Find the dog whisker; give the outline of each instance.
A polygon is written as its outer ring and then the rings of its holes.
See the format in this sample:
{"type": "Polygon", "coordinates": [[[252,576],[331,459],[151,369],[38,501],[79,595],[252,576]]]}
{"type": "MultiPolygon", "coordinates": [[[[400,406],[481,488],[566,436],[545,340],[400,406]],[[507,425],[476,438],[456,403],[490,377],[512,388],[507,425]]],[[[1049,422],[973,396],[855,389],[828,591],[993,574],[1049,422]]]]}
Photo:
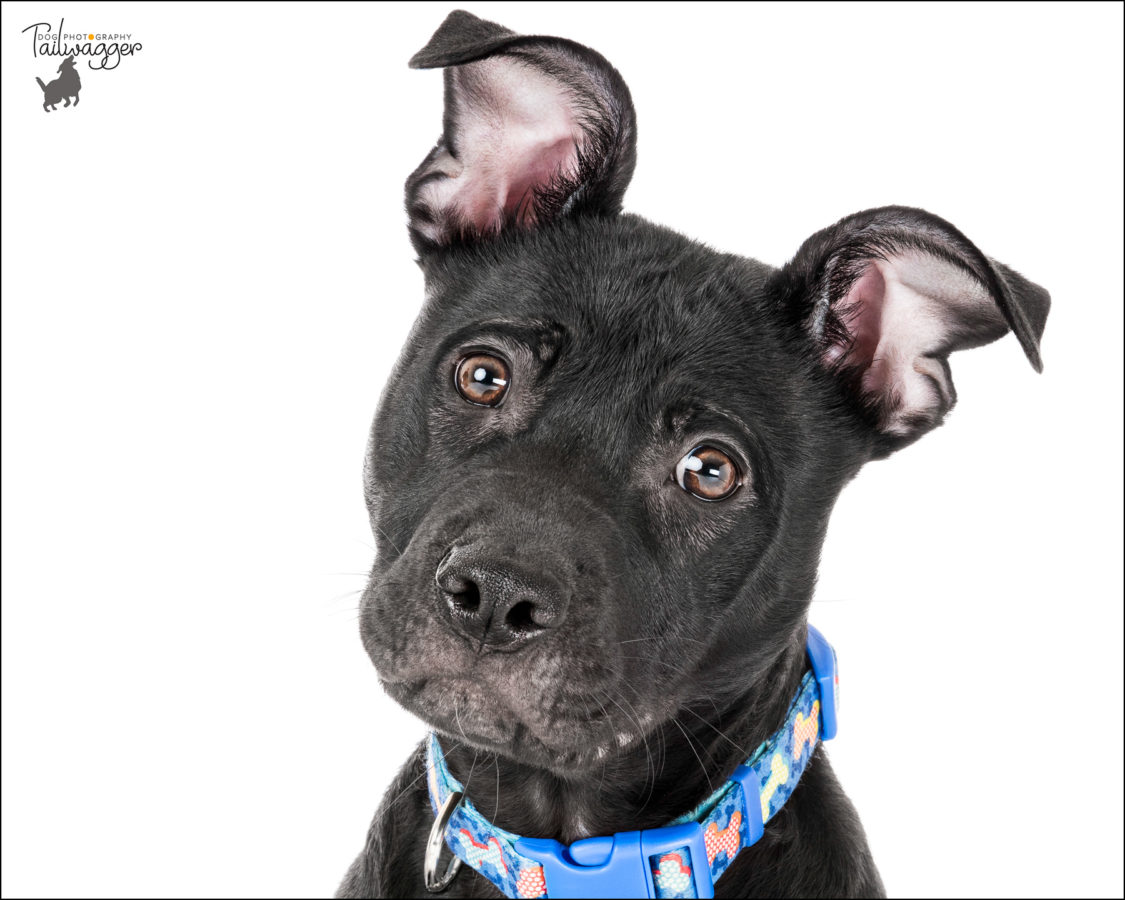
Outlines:
{"type": "MultiPolygon", "coordinates": [[[[375,526],[400,557],[402,555],[402,551],[392,539],[384,528],[376,524],[375,526]]],[[[371,549],[377,553],[377,551],[373,546],[371,549]]]]}
{"type": "MultiPolygon", "coordinates": [[[[422,773],[416,777],[408,784],[403,789],[397,796],[386,805],[387,811],[391,808],[409,792],[417,782],[426,777],[427,773],[427,769],[424,761],[422,773]]],[[[460,748],[463,744],[455,742],[451,747],[442,751],[442,759],[444,760],[446,756],[460,748]]]]}
{"type": "Polygon", "coordinates": [[[749,752],[730,738],[727,734],[715,726],[697,713],[688,706],[682,706],[681,710],[689,713],[713,731],[720,737],[737,750],[743,760],[749,756],[749,752]]]}
{"type": "MultiPolygon", "coordinates": [[[[355,596],[363,593],[364,589],[360,589],[346,592],[334,596],[327,601],[327,603],[332,604],[349,597],[355,596]]],[[[340,612],[349,611],[352,607],[348,607],[343,609],[335,610],[330,611],[330,614],[339,614],[340,612]]]]}
{"type": "Polygon", "coordinates": [[[471,763],[469,772],[463,783],[463,790],[467,795],[469,792],[469,787],[480,753],[480,749],[475,749],[472,763],[471,763]]]}
{"type": "MultiPolygon", "coordinates": [[[[663,635],[644,637],[630,639],[617,642],[618,645],[622,645],[637,642],[660,640],[667,640],[663,635]]],[[[706,643],[704,641],[683,636],[676,639],[695,643],[705,647],[706,643]]]]}
{"type": "Polygon", "coordinates": [[[356,538],[356,542],[359,543],[370,550],[373,554],[377,554],[377,548],[373,545],[367,541],[362,539],[356,538]]]}
{"type": "Polygon", "coordinates": [[[675,718],[669,720],[680,730],[697,761],[707,781],[710,792],[713,793],[714,789],[710,776],[700,756],[696,751],[687,731],[683,727],[675,718]]]}
{"type": "Polygon", "coordinates": [[[496,772],[495,807],[493,815],[493,822],[498,817],[500,805],[500,796],[501,792],[500,785],[500,777],[499,756],[496,754],[492,754],[496,772]]]}
{"type": "Polygon", "coordinates": [[[630,701],[623,697],[622,699],[633,713],[644,745],[646,755],[648,788],[645,799],[641,806],[639,811],[643,811],[651,800],[656,786],[657,777],[647,734],[643,729],[643,725],[652,720],[650,716],[639,716],[630,701]]]}
{"type": "Polygon", "coordinates": [[[460,732],[467,742],[470,741],[461,723],[459,716],[459,698],[455,697],[454,700],[454,705],[455,721],[460,732]]]}
{"type": "Polygon", "coordinates": [[[692,674],[683,669],[665,661],[651,657],[623,656],[619,658],[634,660],[643,661],[663,666],[687,678],[693,677],[692,674]]]}

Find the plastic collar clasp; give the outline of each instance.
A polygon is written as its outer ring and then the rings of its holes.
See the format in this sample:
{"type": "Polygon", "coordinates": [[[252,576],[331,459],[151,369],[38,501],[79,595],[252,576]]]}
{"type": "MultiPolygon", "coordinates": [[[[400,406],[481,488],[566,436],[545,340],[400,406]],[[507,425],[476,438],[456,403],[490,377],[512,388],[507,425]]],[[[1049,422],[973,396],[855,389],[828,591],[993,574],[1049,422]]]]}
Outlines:
{"type": "MultiPolygon", "coordinates": [[[[547,896],[579,898],[656,898],[653,865],[662,855],[687,848],[690,854],[691,874],[697,898],[713,898],[714,886],[702,826],[698,821],[654,829],[624,832],[577,841],[568,847],[552,839],[517,838],[514,843],[516,852],[542,866],[547,896]]],[[[829,740],[837,734],[838,678],[835,651],[818,630],[809,625],[806,648],[819,694],[820,740],[829,740]]],[[[744,847],[752,846],[763,836],[764,826],[760,789],[762,776],[756,774],[753,761],[737,767],[729,781],[742,786],[743,818],[747,832],[744,847]]]]}
{"type": "Polygon", "coordinates": [[[657,898],[650,859],[686,847],[690,850],[692,875],[698,898],[713,898],[714,890],[701,824],[693,822],[649,830],[624,832],[577,841],[568,847],[552,839],[519,838],[514,845],[518,853],[536,861],[543,867],[547,893],[551,897],[593,898],[657,898]]]}
{"type": "Polygon", "coordinates": [[[837,732],[838,688],[838,677],[836,655],[832,647],[820,632],[814,626],[808,625],[807,652],[819,688],[820,704],[821,739],[826,741],[834,738],[837,732]]]}

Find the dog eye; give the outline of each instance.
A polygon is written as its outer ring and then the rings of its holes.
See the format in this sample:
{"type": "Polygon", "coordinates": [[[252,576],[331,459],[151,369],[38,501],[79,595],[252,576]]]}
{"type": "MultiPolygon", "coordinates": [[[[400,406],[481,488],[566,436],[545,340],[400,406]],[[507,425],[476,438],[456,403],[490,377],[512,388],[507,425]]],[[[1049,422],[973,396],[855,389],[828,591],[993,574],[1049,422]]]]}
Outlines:
{"type": "Polygon", "coordinates": [[[677,464],[675,471],[676,481],[683,489],[701,500],[716,501],[725,499],[733,494],[741,485],[741,477],[737,465],[726,453],[712,446],[700,445],[684,456],[677,464]]]}
{"type": "Polygon", "coordinates": [[[482,354],[476,354],[463,358],[458,364],[455,375],[455,386],[462,397],[472,404],[493,407],[499,405],[507,390],[510,382],[510,374],[508,365],[498,357],[482,354]]]}

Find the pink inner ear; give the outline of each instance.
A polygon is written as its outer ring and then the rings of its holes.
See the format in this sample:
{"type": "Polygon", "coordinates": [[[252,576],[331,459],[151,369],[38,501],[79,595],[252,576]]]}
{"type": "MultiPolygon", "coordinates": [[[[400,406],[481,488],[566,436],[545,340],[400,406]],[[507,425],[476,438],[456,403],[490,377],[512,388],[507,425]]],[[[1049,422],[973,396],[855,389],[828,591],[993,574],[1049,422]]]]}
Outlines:
{"type": "Polygon", "coordinates": [[[983,285],[960,267],[920,251],[908,251],[883,260],[872,260],[840,304],[842,318],[850,337],[850,345],[831,347],[826,351],[827,362],[836,362],[846,355],[845,363],[862,369],[861,390],[881,408],[883,430],[904,435],[916,430],[920,421],[935,424],[953,404],[955,394],[942,358],[948,354],[955,334],[978,333],[980,344],[1000,336],[1007,328],[1000,311],[983,285]]]}
{"type": "Polygon", "coordinates": [[[534,224],[535,207],[531,201],[533,197],[533,189],[541,187],[562,174],[572,174],[577,165],[576,138],[569,134],[551,143],[526,147],[521,152],[517,151],[519,158],[513,158],[508,167],[512,179],[508,184],[504,212],[510,214],[520,210],[519,224],[534,224]]]}
{"type": "Polygon", "coordinates": [[[833,345],[829,350],[830,361],[834,361],[848,351],[850,362],[869,365],[874,357],[879,343],[886,287],[886,281],[879,267],[872,263],[850,289],[842,305],[845,323],[851,339],[849,347],[833,345]]]}
{"type": "Polygon", "coordinates": [[[502,55],[451,69],[452,89],[457,104],[454,134],[457,159],[446,148],[431,163],[430,170],[444,173],[448,177],[429,181],[421,189],[421,197],[434,213],[436,221],[421,226],[421,231],[435,241],[458,229],[483,234],[499,231],[507,217],[514,215],[521,225],[534,224],[537,215],[533,194],[561,175],[572,176],[578,168],[578,150],[583,134],[573,112],[574,97],[558,80],[514,55],[502,55]]]}

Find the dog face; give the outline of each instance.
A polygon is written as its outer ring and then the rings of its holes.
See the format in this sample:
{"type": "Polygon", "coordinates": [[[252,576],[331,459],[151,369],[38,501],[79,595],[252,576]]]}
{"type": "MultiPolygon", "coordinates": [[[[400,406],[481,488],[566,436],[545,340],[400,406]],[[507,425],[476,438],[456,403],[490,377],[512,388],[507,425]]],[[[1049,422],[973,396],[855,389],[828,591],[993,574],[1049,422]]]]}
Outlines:
{"type": "Polygon", "coordinates": [[[868,459],[885,456],[938,425],[955,400],[947,356],[1015,331],[1034,365],[1048,305],[1046,292],[986,257],[951,225],[923,211],[888,207],[854,215],[809,238],[782,270],[710,249],[619,210],[635,159],[633,107],[621,76],[589,48],[555,38],[525,38],[464,13],[453,13],[411,64],[446,69],[446,112],[443,138],[406,183],[411,232],[426,278],[426,303],[381,399],[366,463],[366,491],[379,553],[363,602],[360,633],[390,695],[445,734],[561,772],[588,769],[663,725],[679,708],[706,708],[761,678],[800,637],[829,513],[840,489],[868,459]]]}

